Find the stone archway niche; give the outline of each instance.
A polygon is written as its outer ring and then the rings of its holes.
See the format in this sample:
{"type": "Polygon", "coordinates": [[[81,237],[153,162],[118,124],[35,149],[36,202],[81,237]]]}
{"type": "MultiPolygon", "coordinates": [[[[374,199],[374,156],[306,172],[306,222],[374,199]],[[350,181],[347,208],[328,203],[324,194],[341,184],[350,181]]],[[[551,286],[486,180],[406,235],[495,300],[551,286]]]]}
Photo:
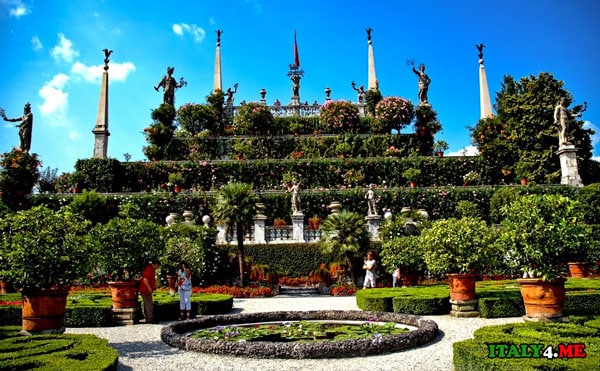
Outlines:
{"type": "Polygon", "coordinates": [[[166,344],[183,350],[214,354],[230,355],[255,358],[290,358],[294,359],[313,358],[337,358],[356,357],[394,352],[416,347],[423,345],[435,339],[439,332],[437,324],[433,321],[414,315],[384,312],[352,311],[289,311],[267,312],[204,316],[197,319],[173,323],[163,328],[161,332],[161,338],[166,344]],[[318,320],[329,321],[335,320],[354,321],[367,321],[375,319],[381,322],[392,322],[417,328],[407,333],[392,335],[383,335],[376,343],[371,339],[362,339],[322,342],[290,343],[230,341],[217,341],[209,339],[202,339],[190,338],[187,334],[196,330],[218,326],[253,323],[310,320],[318,320]]]}

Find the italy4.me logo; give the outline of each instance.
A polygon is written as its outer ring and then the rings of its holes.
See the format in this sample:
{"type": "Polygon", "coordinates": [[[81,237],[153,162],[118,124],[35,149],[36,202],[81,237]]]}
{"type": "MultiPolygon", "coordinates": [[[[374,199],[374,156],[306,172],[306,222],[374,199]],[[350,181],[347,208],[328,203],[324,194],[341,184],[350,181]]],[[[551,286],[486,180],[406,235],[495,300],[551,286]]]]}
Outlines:
{"type": "Polygon", "coordinates": [[[488,344],[488,358],[544,358],[551,359],[560,358],[586,358],[585,344],[581,343],[558,344],[555,348],[551,345],[546,346],[543,344],[525,344],[497,343],[488,344]]]}

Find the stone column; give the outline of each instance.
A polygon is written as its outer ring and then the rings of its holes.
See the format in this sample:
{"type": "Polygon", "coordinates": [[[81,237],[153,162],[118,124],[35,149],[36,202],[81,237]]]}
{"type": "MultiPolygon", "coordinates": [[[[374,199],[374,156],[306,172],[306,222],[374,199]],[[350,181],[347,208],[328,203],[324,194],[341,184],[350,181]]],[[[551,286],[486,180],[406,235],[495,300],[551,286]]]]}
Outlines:
{"type": "Polygon", "coordinates": [[[265,244],[266,242],[266,221],[267,217],[266,216],[261,214],[257,214],[254,218],[254,242],[258,244],[265,244]]]}
{"type": "Polygon", "coordinates": [[[582,187],[583,185],[582,181],[578,172],[577,160],[576,156],[577,150],[574,145],[570,144],[561,145],[556,153],[560,157],[561,171],[561,184],[574,186],[578,187],[582,187]]]}
{"type": "Polygon", "coordinates": [[[293,227],[292,234],[292,239],[296,242],[305,242],[304,237],[304,214],[302,213],[293,213],[291,219],[292,217],[292,223],[293,227]]]}
{"type": "Polygon", "coordinates": [[[372,241],[378,241],[380,240],[379,233],[379,227],[381,222],[382,216],[380,215],[369,215],[364,218],[366,219],[368,230],[370,234],[370,237],[372,241]]]}
{"type": "Polygon", "coordinates": [[[108,128],[108,65],[105,65],[102,77],[100,95],[96,123],[94,128],[92,131],[95,137],[94,144],[93,158],[107,158],[107,154],[108,138],[110,134],[108,128]]]}

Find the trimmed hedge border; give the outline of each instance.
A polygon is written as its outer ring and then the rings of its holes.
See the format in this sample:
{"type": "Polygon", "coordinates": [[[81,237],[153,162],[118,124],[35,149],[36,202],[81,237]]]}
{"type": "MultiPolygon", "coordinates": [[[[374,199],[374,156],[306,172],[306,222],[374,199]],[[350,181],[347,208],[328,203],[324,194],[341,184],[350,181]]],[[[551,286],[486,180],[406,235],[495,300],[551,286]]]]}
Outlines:
{"type": "Polygon", "coordinates": [[[282,311],[280,312],[246,313],[230,315],[210,316],[174,323],[163,328],[161,332],[161,338],[168,345],[184,350],[215,354],[221,354],[257,358],[291,358],[295,359],[314,358],[337,358],[354,357],[400,351],[425,344],[433,340],[439,333],[437,324],[433,321],[412,315],[378,312],[348,311],[282,311]],[[264,322],[278,322],[308,320],[329,320],[372,321],[375,317],[377,321],[399,323],[419,328],[408,333],[381,336],[380,341],[375,342],[371,339],[360,339],[325,342],[287,343],[218,341],[211,339],[197,339],[191,338],[186,334],[195,330],[223,325],[264,322]]]}
{"type": "Polygon", "coordinates": [[[453,348],[453,362],[455,370],[460,371],[480,370],[517,371],[550,370],[586,370],[600,369],[600,333],[597,327],[588,326],[586,322],[582,325],[558,323],[536,322],[527,322],[504,325],[483,327],[475,331],[474,338],[454,343],[453,348]],[[552,345],[556,353],[558,344],[581,343],[585,345],[586,358],[559,359],[533,358],[489,358],[490,349],[487,344],[514,344],[518,346],[522,344],[543,344],[542,352],[547,346],[552,345]]]}
{"type": "Polygon", "coordinates": [[[100,338],[94,335],[78,335],[72,334],[50,335],[18,336],[19,326],[5,326],[0,328],[0,370],[48,369],[53,370],[116,370],[118,362],[118,352],[108,345],[108,340],[100,338]]]}
{"type": "MultiPolygon", "coordinates": [[[[110,297],[108,296],[93,304],[67,304],[65,315],[66,327],[104,327],[114,325],[112,318],[112,306],[110,297]]],[[[192,315],[207,315],[227,313],[231,311],[233,307],[233,297],[229,295],[217,294],[194,294],[192,297],[192,315]]],[[[162,295],[155,295],[154,302],[154,313],[157,319],[163,321],[176,320],[179,315],[179,296],[166,294],[162,295]]],[[[21,317],[22,313],[21,306],[0,306],[0,323],[7,325],[21,325],[22,321],[21,317]]]]}

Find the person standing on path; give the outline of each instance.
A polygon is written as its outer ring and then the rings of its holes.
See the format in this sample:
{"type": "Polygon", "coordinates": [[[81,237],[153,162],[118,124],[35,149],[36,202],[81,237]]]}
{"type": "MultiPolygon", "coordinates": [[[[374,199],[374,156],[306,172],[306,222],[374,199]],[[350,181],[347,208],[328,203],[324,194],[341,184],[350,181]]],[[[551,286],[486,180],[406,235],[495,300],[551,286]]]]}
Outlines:
{"type": "Polygon", "coordinates": [[[155,262],[149,262],[144,269],[142,275],[139,291],[142,297],[143,301],[143,306],[145,321],[147,323],[154,323],[155,320],[153,314],[153,298],[152,296],[153,292],[156,288],[156,270],[159,266],[159,264],[155,262]]]}
{"type": "Polygon", "coordinates": [[[178,289],[180,300],[180,315],[179,320],[190,319],[191,317],[191,295],[192,283],[191,279],[192,275],[191,271],[187,263],[182,261],[180,264],[180,267],[177,273],[178,275],[178,289]]]}
{"type": "Polygon", "coordinates": [[[368,288],[366,287],[375,288],[375,271],[376,263],[373,252],[369,251],[366,259],[362,268],[366,271],[364,281],[363,288],[368,288]]]}

